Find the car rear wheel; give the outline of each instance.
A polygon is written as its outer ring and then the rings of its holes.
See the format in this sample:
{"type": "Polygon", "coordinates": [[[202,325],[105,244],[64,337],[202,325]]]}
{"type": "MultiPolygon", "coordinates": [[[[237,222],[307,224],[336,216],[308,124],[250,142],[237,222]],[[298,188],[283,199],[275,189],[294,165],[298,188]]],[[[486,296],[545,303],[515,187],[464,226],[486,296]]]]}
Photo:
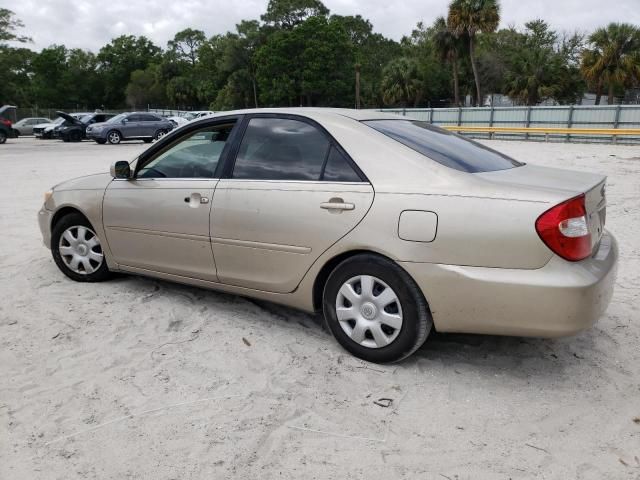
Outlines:
{"type": "Polygon", "coordinates": [[[167,133],[167,131],[163,129],[161,129],[155,132],[157,133],[154,134],[154,138],[156,141],[159,140],[164,137],[167,133]]]}
{"type": "Polygon", "coordinates": [[[95,139],[96,143],[103,145],[106,143],[106,140],[100,139],[95,139]]]}
{"type": "Polygon", "coordinates": [[[426,301],[422,293],[411,277],[395,263],[382,257],[370,254],[365,254],[352,257],[344,261],[336,267],[327,280],[323,295],[323,311],[327,325],[339,343],[352,354],[365,360],[377,363],[387,363],[399,361],[407,357],[417,350],[425,341],[433,325],[432,318],[426,301]]]}
{"type": "Polygon", "coordinates": [[[5,143],[7,139],[7,135],[6,132],[2,131],[0,131],[0,144],[4,144],[5,143]]]}
{"type": "Polygon", "coordinates": [[[51,243],[52,254],[55,262],[61,271],[68,277],[79,282],[95,282],[107,279],[110,274],[105,260],[101,242],[90,223],[81,214],[68,214],[55,224],[52,232],[51,243]]]}
{"type": "Polygon", "coordinates": [[[107,135],[107,139],[110,144],[118,144],[122,141],[121,135],[119,132],[114,130],[115,131],[110,131],[107,135]]]}

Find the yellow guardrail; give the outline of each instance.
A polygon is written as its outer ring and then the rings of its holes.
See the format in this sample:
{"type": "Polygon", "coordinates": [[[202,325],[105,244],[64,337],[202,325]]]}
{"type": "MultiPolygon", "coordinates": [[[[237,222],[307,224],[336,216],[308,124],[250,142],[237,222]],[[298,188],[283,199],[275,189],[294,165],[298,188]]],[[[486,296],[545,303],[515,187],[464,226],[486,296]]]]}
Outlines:
{"type": "Polygon", "coordinates": [[[448,130],[463,133],[514,133],[544,135],[595,135],[618,136],[640,136],[640,129],[602,129],[596,128],[592,129],[588,128],[556,128],[534,127],[498,127],[466,126],[442,125],[441,127],[448,130]]]}

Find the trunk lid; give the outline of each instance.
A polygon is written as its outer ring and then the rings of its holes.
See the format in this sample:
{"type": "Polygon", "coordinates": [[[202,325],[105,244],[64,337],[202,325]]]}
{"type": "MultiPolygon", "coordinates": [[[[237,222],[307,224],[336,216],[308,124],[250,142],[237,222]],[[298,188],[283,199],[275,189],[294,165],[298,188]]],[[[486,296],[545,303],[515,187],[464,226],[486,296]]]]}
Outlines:
{"type": "Polygon", "coordinates": [[[588,227],[591,235],[592,251],[596,251],[604,230],[606,215],[606,177],[599,174],[537,166],[527,164],[523,166],[505,170],[472,174],[490,183],[489,188],[493,188],[510,197],[528,201],[539,201],[547,203],[551,207],[581,194],[585,194],[585,204],[588,227]]]}

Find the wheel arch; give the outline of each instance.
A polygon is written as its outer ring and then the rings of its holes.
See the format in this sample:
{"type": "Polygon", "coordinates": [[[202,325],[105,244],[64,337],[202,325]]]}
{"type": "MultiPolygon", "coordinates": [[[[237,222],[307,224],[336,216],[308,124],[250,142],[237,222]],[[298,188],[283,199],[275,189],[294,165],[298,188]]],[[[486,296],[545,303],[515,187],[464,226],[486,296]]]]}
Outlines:
{"type": "MultiPolygon", "coordinates": [[[[407,274],[416,285],[418,285],[412,275],[408,272],[392,258],[379,252],[365,249],[356,249],[343,252],[327,260],[318,272],[314,280],[312,291],[312,300],[313,308],[316,312],[322,310],[322,300],[324,288],[331,272],[341,263],[346,260],[355,256],[364,254],[377,256],[393,263],[407,274]]],[[[427,302],[427,308],[430,310],[428,299],[422,290],[418,287],[427,302]]]]}
{"type": "Polygon", "coordinates": [[[81,215],[86,219],[89,224],[93,226],[93,224],[86,214],[76,207],[67,205],[58,209],[54,214],[51,221],[50,226],[50,230],[52,231],[56,224],[63,218],[68,215],[73,214],[77,214],[81,215]]]}

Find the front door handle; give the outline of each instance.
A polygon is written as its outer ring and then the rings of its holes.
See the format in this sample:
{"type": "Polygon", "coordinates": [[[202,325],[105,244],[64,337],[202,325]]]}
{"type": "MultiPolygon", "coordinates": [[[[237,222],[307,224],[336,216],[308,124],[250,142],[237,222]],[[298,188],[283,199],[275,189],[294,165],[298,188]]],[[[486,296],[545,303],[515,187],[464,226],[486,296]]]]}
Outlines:
{"type": "Polygon", "coordinates": [[[320,208],[331,211],[338,212],[346,210],[354,210],[356,206],[352,203],[347,203],[341,198],[332,198],[327,202],[321,203],[320,208]]]}
{"type": "Polygon", "coordinates": [[[184,197],[184,202],[189,204],[189,207],[193,208],[197,208],[200,204],[208,204],[209,202],[209,198],[203,196],[202,197],[200,193],[193,193],[188,197],[184,197]]]}

